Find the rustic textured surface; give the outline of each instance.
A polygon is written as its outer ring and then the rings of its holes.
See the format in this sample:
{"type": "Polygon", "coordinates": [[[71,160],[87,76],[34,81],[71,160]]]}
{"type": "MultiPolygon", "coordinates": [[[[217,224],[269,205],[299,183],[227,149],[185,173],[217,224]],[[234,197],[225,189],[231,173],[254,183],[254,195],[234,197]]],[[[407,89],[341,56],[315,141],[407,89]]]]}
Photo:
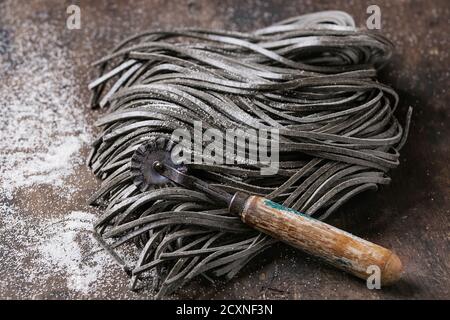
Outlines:
{"type": "MultiPolygon", "coordinates": [[[[229,282],[211,286],[205,281],[191,284],[174,298],[284,298],[307,299],[365,298],[384,299],[409,298],[449,298],[450,277],[449,174],[449,124],[447,106],[449,99],[449,57],[448,30],[450,5],[447,0],[421,1],[387,1],[375,1],[381,7],[383,32],[397,45],[392,63],[381,73],[381,79],[398,90],[401,98],[399,114],[403,116],[408,105],[415,107],[409,141],[403,150],[400,168],[392,172],[393,183],[376,193],[363,194],[343,207],[329,222],[364,238],[395,250],[402,259],[406,272],[403,280],[395,286],[381,290],[368,290],[363,283],[304,254],[281,245],[269,250],[250,264],[238,277],[229,282]]],[[[12,54],[8,56],[8,46],[14,46],[15,39],[36,29],[28,30],[29,25],[49,25],[56,34],[58,43],[67,50],[74,75],[77,79],[75,93],[80,102],[79,108],[86,106],[88,101],[88,63],[100,57],[122,38],[148,28],[164,28],[178,26],[193,26],[239,30],[251,30],[294,15],[320,10],[333,9],[345,10],[355,17],[358,25],[363,25],[367,16],[366,9],[373,1],[138,1],[79,1],[82,12],[82,29],[72,31],[65,29],[66,7],[72,2],[51,0],[22,1],[0,1],[0,54],[8,69],[20,63],[12,54]]],[[[77,183],[78,189],[69,202],[51,187],[42,185],[19,189],[12,200],[2,200],[4,205],[22,208],[38,219],[53,216],[55,206],[60,210],[86,210],[85,199],[97,188],[97,183],[84,166],[76,166],[76,172],[66,179],[68,183],[77,183]]],[[[34,296],[21,291],[21,282],[7,283],[0,294],[4,298],[65,298],[69,297],[82,298],[94,297],[109,298],[148,298],[147,292],[136,294],[126,291],[127,278],[114,268],[107,274],[115,280],[99,287],[100,293],[80,295],[69,292],[57,277],[47,282],[48,289],[34,296]]],[[[86,108],[83,116],[90,125],[99,114],[86,108]]],[[[2,268],[1,277],[6,279],[16,270],[12,268],[2,268]]],[[[56,48],[42,46],[38,54],[46,55],[56,48]]],[[[37,44],[48,35],[38,31],[34,37],[37,44]]],[[[10,86],[0,86],[0,98],[7,94],[10,86]]],[[[13,72],[8,72],[1,82],[8,83],[13,72]]]]}

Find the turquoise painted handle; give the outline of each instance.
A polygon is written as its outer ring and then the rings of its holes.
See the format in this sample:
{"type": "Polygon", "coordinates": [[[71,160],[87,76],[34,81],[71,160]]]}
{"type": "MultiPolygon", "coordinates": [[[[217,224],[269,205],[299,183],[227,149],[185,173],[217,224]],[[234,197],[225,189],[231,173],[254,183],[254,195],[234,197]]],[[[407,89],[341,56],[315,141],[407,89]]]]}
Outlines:
{"type": "Polygon", "coordinates": [[[239,215],[245,223],[292,246],[323,259],[329,263],[360,278],[365,279],[369,276],[368,270],[372,270],[371,266],[379,267],[381,283],[386,285],[395,282],[400,278],[402,271],[402,263],[396,254],[387,249],[358,237],[292,209],[281,205],[265,198],[256,196],[242,197],[239,215]]]}

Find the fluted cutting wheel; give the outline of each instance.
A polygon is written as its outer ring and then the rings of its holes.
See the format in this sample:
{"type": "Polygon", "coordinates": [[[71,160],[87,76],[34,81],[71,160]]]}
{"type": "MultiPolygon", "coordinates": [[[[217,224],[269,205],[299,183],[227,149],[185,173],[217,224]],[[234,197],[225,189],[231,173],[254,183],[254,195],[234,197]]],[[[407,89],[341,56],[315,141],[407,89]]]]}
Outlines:
{"type": "Polygon", "coordinates": [[[134,184],[143,192],[151,189],[162,188],[173,185],[173,182],[161,175],[154,169],[153,164],[157,161],[181,171],[186,171],[185,165],[179,164],[175,164],[172,160],[171,154],[174,147],[175,143],[169,139],[162,137],[158,137],[150,140],[141,145],[134,153],[131,160],[131,174],[134,178],[134,184]]]}

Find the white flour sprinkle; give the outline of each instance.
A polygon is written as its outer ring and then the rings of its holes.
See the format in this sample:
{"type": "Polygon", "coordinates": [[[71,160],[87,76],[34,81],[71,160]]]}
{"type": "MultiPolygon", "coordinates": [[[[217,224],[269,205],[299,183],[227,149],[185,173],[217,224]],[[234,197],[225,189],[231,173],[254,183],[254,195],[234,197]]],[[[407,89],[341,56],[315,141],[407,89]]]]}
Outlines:
{"type": "Polygon", "coordinates": [[[63,188],[63,180],[73,172],[73,167],[82,162],[78,151],[91,140],[83,114],[84,105],[78,100],[77,84],[74,75],[69,52],[60,44],[53,27],[46,24],[38,26],[31,24],[27,26],[28,32],[21,34],[10,50],[13,61],[0,61],[10,64],[6,78],[0,82],[0,91],[2,95],[0,101],[1,118],[0,129],[0,190],[10,199],[16,189],[37,184],[45,184],[63,188]],[[46,34],[46,37],[40,37],[36,42],[36,34],[46,34]]]}
{"type": "Polygon", "coordinates": [[[72,212],[67,216],[60,220],[49,221],[44,227],[47,238],[36,246],[40,255],[39,262],[53,269],[54,272],[65,272],[67,275],[67,288],[84,293],[95,291],[98,279],[102,277],[106,268],[112,264],[112,260],[108,255],[93,238],[91,231],[95,216],[89,213],[83,212],[72,212]]]}
{"type": "Polygon", "coordinates": [[[52,286],[47,285],[52,282],[52,277],[56,276],[66,281],[56,286],[69,289],[74,294],[85,295],[96,292],[99,283],[105,285],[105,271],[117,268],[113,261],[92,236],[92,224],[96,218],[94,214],[86,212],[76,211],[71,212],[62,218],[47,219],[38,221],[27,216],[23,216],[13,207],[0,204],[0,249],[0,258],[2,258],[2,269],[0,273],[14,270],[14,278],[0,276],[0,292],[5,292],[18,283],[24,296],[38,296],[46,293],[52,286]]]}
{"type": "MultiPolygon", "coordinates": [[[[71,58],[71,53],[65,44],[61,43],[59,27],[46,22],[37,24],[26,20],[18,24],[14,21],[5,21],[6,25],[16,25],[16,32],[0,37],[11,42],[0,45],[3,54],[0,54],[0,155],[0,298],[39,298],[43,297],[72,298],[101,295],[101,288],[114,291],[112,283],[117,287],[118,277],[113,277],[112,272],[123,273],[93,238],[91,231],[96,216],[92,213],[85,212],[85,206],[72,199],[79,187],[69,179],[84,161],[81,152],[92,139],[83,111],[86,103],[79,100],[80,87],[71,58]],[[23,197],[33,197],[33,191],[38,193],[29,201],[23,197]]],[[[10,13],[5,19],[14,15],[10,13]]]]}

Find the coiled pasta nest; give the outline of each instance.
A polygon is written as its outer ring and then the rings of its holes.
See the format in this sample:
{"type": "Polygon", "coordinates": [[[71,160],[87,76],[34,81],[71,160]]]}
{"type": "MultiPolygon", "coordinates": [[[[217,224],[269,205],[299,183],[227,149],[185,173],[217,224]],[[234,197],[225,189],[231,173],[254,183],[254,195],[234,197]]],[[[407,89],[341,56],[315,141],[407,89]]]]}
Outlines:
{"type": "Polygon", "coordinates": [[[344,12],[328,11],[295,17],[249,33],[194,28],[150,31],[139,34],[123,41],[105,57],[96,62],[100,75],[89,85],[93,92],[92,105],[104,108],[108,111],[97,123],[103,130],[95,142],[88,162],[94,174],[102,180],[102,185],[90,200],[91,204],[103,207],[104,211],[95,226],[103,245],[125,266],[116,249],[128,243],[136,244],[140,256],[126,267],[131,277],[131,287],[137,288],[141,280],[152,278],[159,297],[170,293],[198,275],[231,278],[256,255],[276,241],[248,227],[202,193],[171,185],[142,192],[134,185],[130,173],[130,160],[135,150],[151,138],[158,136],[170,137],[173,130],[183,127],[193,133],[194,121],[201,121],[204,128],[227,129],[277,129],[279,133],[279,171],[271,176],[261,176],[259,165],[250,163],[221,164],[197,163],[189,165],[205,179],[230,191],[242,190],[263,196],[323,220],[358,193],[389,183],[388,171],[399,165],[399,151],[406,139],[411,109],[407,114],[406,129],[402,127],[394,115],[399,98],[393,89],[377,81],[377,70],[387,64],[394,45],[380,34],[357,29],[352,18],[344,12]]]}

